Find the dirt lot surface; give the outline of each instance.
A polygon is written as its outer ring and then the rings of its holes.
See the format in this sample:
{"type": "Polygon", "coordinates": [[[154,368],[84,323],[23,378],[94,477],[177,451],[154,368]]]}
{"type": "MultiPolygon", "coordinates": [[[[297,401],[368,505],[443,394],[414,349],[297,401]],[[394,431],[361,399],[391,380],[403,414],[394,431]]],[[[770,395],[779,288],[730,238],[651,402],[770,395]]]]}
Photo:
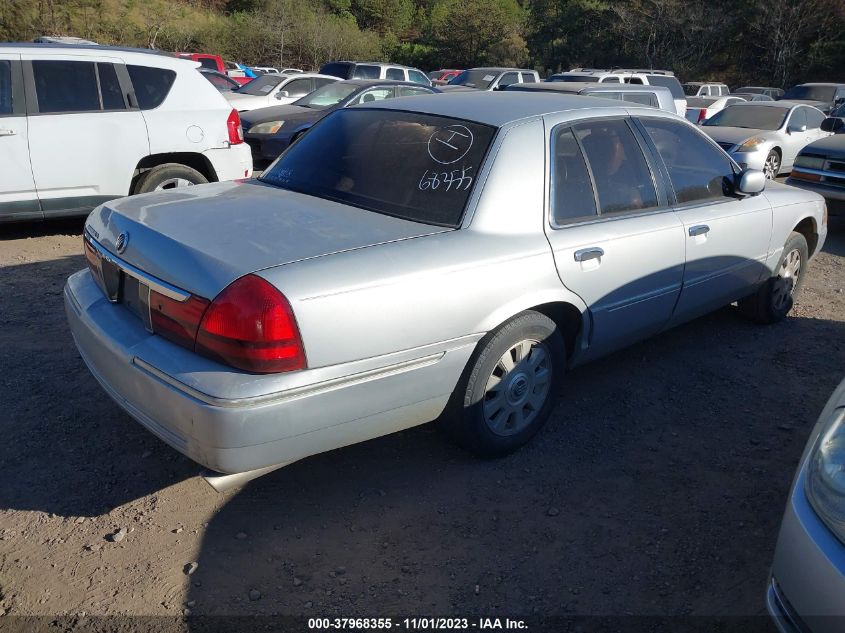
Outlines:
{"type": "Polygon", "coordinates": [[[399,615],[760,615],[775,541],[791,478],[809,432],[828,396],[845,374],[845,221],[833,222],[825,251],[815,260],[791,318],[771,328],[749,324],[730,307],[568,374],[563,398],[550,423],[528,447],[504,460],[479,460],[450,445],[429,425],[308,459],[225,494],[217,494],[197,476],[199,467],[150,435],[106,397],[76,353],[62,310],[62,287],[67,275],[83,267],[79,220],[0,227],[0,464],[0,623],[19,615],[196,614],[399,615]]]}

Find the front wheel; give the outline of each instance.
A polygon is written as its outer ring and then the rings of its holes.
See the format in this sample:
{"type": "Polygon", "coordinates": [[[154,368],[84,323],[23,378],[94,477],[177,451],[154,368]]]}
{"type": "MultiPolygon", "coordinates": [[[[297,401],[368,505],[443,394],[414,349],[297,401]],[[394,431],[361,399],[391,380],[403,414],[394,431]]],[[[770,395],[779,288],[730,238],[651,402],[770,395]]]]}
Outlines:
{"type": "Polygon", "coordinates": [[[801,233],[792,232],[784,246],[783,252],[775,274],[771,277],[753,294],[737,302],[741,313],[755,321],[766,324],[775,323],[785,318],[794,304],[794,298],[802,286],[807,267],[809,251],[806,239],[801,233]]]}
{"type": "Polygon", "coordinates": [[[474,353],[458,384],[446,413],[441,420],[441,428],[459,445],[477,454],[489,456],[505,455],[527,443],[539,430],[550,416],[556,400],[559,380],[566,358],[564,340],[554,321],[538,312],[526,311],[506,323],[483,339],[474,353]]]}
{"type": "Polygon", "coordinates": [[[779,173],[781,161],[780,156],[777,151],[772,150],[768,153],[763,170],[766,178],[772,180],[776,179],[779,173]]]}

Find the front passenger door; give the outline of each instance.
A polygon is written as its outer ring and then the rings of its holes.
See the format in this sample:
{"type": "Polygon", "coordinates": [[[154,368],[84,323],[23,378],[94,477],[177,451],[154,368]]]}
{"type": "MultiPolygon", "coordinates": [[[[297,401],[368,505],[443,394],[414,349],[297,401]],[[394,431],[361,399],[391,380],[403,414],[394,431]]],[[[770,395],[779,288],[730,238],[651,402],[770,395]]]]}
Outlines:
{"type": "Polygon", "coordinates": [[[765,265],[770,247],[772,216],[771,206],[763,195],[738,198],[733,193],[734,166],[728,157],[700,132],[688,125],[667,119],[643,117],[639,121],[661,159],[674,193],[675,211],[682,223],[686,254],[682,290],[671,321],[673,325],[691,319],[728,304],[751,293],[768,272],[765,265]]]}

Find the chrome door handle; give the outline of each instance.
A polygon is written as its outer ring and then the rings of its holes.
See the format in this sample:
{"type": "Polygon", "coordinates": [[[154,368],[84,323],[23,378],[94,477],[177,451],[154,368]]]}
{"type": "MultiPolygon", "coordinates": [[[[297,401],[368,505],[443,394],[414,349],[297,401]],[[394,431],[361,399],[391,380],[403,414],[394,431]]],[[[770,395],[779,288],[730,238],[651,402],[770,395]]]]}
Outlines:
{"type": "Polygon", "coordinates": [[[697,226],[690,227],[688,231],[690,237],[692,237],[709,233],[710,227],[706,225],[695,225],[697,226]]]}
{"type": "Polygon", "coordinates": [[[593,259],[598,259],[604,255],[603,249],[596,247],[591,247],[575,251],[574,256],[575,261],[581,262],[593,259]]]}
{"type": "Polygon", "coordinates": [[[0,129],[0,136],[13,136],[17,134],[14,130],[4,129],[0,129]]]}

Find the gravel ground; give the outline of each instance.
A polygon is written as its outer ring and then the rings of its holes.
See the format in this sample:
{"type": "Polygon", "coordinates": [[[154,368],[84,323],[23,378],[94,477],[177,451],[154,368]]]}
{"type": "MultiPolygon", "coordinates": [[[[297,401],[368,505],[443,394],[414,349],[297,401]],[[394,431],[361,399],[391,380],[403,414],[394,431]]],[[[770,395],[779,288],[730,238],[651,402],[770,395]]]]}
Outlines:
{"type": "Polygon", "coordinates": [[[196,476],[199,467],[151,436],[110,401],[80,361],[66,326],[60,293],[66,276],[83,266],[79,220],[0,227],[0,464],[0,611],[8,622],[16,615],[115,615],[244,614],[351,615],[563,615],[756,616],[764,613],[764,588],[788,488],[805,440],[827,397],[845,374],[845,221],[833,221],[825,250],[812,264],[804,290],[789,320],[768,328],[749,324],[729,307],[568,374],[563,399],[549,424],[529,446],[504,460],[479,460],[450,445],[429,425],[304,460],[226,494],[217,494],[196,476]]]}

